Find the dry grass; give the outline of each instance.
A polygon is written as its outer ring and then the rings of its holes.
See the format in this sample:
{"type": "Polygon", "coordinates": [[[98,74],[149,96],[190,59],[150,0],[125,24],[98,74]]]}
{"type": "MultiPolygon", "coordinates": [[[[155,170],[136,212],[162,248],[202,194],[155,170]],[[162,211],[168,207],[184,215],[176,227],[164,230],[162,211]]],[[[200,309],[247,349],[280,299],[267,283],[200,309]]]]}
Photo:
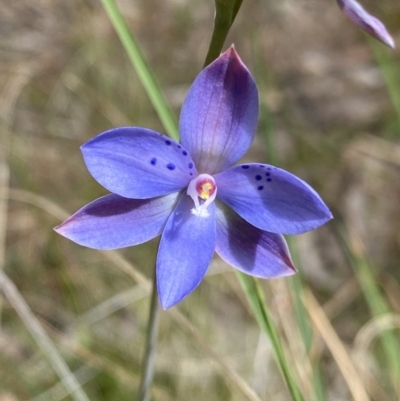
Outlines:
{"type": "MultiPolygon", "coordinates": [[[[56,2],[48,0],[19,1],[3,3],[0,20],[0,267],[11,281],[1,282],[0,377],[0,401],[29,400],[41,401],[69,399],[78,381],[81,385],[74,399],[109,400],[130,398],[137,388],[148,308],[149,278],[154,266],[156,242],[117,252],[104,253],[81,248],[56,235],[52,230],[66,215],[105,192],[86,172],[78,147],[94,135],[116,125],[137,125],[163,130],[99,3],[87,0],[56,2]],[[30,334],[32,321],[49,347],[45,353],[30,334]],[[28,307],[29,315],[18,315],[17,304],[6,288],[13,288],[18,300],[28,307]],[[56,356],[64,367],[61,373],[48,361],[56,356]]],[[[312,323],[303,330],[297,319],[297,301],[289,279],[262,283],[295,375],[308,400],[395,400],[380,340],[382,332],[399,332],[400,292],[398,262],[400,254],[400,183],[398,176],[400,161],[399,129],[381,71],[362,35],[342,18],[333,1],[258,1],[245,2],[229,37],[260,84],[262,108],[258,136],[249,158],[266,162],[266,134],[280,165],[310,182],[337,214],[336,221],[317,231],[292,240],[305,286],[304,304],[312,323]],[[368,309],[365,296],[334,227],[344,218],[349,236],[350,251],[368,260],[391,308],[388,314],[375,318],[368,309]],[[315,397],[313,371],[320,369],[325,397],[315,397]],[[308,346],[301,340],[304,330],[311,336],[308,346]]],[[[269,343],[258,328],[230,269],[216,258],[202,286],[178,307],[162,314],[153,400],[289,400],[289,395],[274,364],[269,343]]],[[[205,56],[212,25],[213,1],[123,1],[119,3],[176,113],[205,56]]],[[[386,14],[396,40],[396,20],[400,10],[394,1],[386,1],[380,10],[370,3],[370,9],[386,14]]],[[[397,52],[390,55],[392,71],[398,71],[397,52]]]]}

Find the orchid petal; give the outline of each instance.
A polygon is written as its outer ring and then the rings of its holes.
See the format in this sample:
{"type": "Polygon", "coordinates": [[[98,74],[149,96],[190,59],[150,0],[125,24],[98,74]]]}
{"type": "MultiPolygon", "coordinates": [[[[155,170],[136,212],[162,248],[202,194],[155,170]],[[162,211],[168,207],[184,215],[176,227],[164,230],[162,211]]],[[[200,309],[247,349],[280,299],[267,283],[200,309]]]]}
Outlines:
{"type": "Polygon", "coordinates": [[[160,235],[177,201],[178,193],[151,199],[139,200],[124,198],[114,194],[107,195],[92,202],[82,208],[57,227],[55,231],[78,244],[95,249],[107,250],[121,248],[140,244],[160,235]]]}
{"type": "Polygon", "coordinates": [[[296,271],[291,260],[286,241],[282,235],[260,230],[241,218],[241,217],[227,207],[223,208],[217,207],[216,215],[217,219],[217,228],[216,251],[222,259],[232,266],[247,274],[257,277],[264,278],[274,278],[294,274],[296,271]]]}
{"type": "Polygon", "coordinates": [[[162,306],[165,310],[179,302],[197,287],[203,278],[211,261],[215,246],[216,229],[215,216],[215,204],[213,203],[208,206],[209,217],[201,217],[192,213],[193,203],[192,198],[183,194],[176,208],[168,220],[161,238],[157,260],[157,286],[162,306]]]}
{"type": "Polygon", "coordinates": [[[262,230],[282,234],[299,234],[317,228],[332,218],[332,214],[316,192],[310,186],[300,179],[286,171],[269,165],[253,164],[246,164],[237,166],[214,176],[218,190],[216,198],[220,199],[251,224],[262,230]]]}
{"type": "Polygon", "coordinates": [[[195,80],[189,91],[182,108],[180,122],[181,143],[191,154],[200,173],[213,174],[229,167],[239,160],[248,151],[255,134],[258,115],[258,93],[253,79],[233,47],[232,47],[215,61],[203,70],[195,80]]]}
{"type": "Polygon", "coordinates": [[[144,199],[159,196],[178,191],[186,187],[190,180],[198,174],[187,150],[171,139],[154,131],[142,128],[124,127],[109,130],[97,136],[82,146],[82,151],[87,167],[94,178],[109,191],[128,198],[144,199]]]}
{"type": "Polygon", "coordinates": [[[394,40],[387,30],[384,24],[378,19],[367,12],[357,1],[353,0],[337,0],[338,5],[347,17],[354,23],[360,27],[368,33],[388,46],[394,49],[395,45],[394,40]]]}

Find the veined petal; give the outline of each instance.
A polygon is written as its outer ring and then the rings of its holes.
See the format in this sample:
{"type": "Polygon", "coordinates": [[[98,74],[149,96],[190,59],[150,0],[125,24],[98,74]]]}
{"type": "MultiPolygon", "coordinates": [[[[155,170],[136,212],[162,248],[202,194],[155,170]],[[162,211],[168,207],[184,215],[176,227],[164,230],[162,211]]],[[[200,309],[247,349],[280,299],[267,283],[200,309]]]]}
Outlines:
{"type": "Polygon", "coordinates": [[[388,46],[394,49],[395,44],[393,39],[382,22],[378,19],[370,14],[355,0],[337,0],[338,5],[347,17],[354,23],[363,29],[368,33],[388,46]]]}
{"type": "Polygon", "coordinates": [[[216,60],[203,70],[194,81],[184,102],[181,113],[180,120],[181,143],[191,154],[200,173],[213,174],[229,167],[239,160],[247,151],[250,146],[255,134],[258,115],[258,92],[253,79],[232,46],[216,60]]]}
{"type": "Polygon", "coordinates": [[[241,218],[241,217],[227,207],[222,207],[217,206],[216,214],[217,220],[217,228],[216,251],[222,259],[229,264],[245,273],[256,277],[267,278],[274,278],[294,274],[296,271],[291,260],[288,248],[285,240],[282,235],[260,230],[241,218]]]}
{"type": "Polygon", "coordinates": [[[197,287],[203,278],[211,261],[215,247],[216,226],[215,217],[215,207],[214,203],[208,206],[209,217],[202,217],[192,214],[193,200],[184,193],[180,199],[176,208],[168,220],[161,238],[157,259],[157,283],[160,300],[163,308],[167,309],[179,302],[197,287]]]}
{"type": "Polygon", "coordinates": [[[91,248],[104,250],[117,249],[142,243],[160,235],[175,205],[179,194],[176,193],[152,199],[141,200],[124,198],[114,194],[107,195],[92,202],[82,208],[57,227],[55,231],[78,244],[91,248]]]}
{"type": "Polygon", "coordinates": [[[316,192],[310,186],[300,179],[286,171],[269,165],[255,164],[244,164],[232,168],[214,176],[218,188],[217,197],[229,206],[252,225],[266,231],[282,234],[300,234],[318,227],[332,218],[332,214],[316,192]]]}
{"type": "Polygon", "coordinates": [[[97,136],[82,146],[82,151],[87,167],[94,178],[109,191],[128,198],[146,199],[178,191],[186,187],[190,180],[198,174],[189,153],[181,145],[169,138],[154,131],[142,128],[130,127],[124,127],[109,130],[97,136]]]}

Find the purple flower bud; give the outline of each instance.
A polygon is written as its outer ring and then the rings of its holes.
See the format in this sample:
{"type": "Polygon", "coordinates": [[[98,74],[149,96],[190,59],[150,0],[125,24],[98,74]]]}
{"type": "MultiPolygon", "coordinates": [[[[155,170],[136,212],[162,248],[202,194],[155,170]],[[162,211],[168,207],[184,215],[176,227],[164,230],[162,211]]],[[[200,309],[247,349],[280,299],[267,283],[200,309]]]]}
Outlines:
{"type": "Polygon", "coordinates": [[[337,0],[338,5],[347,17],[353,22],[364,30],[368,33],[376,38],[391,48],[395,47],[394,41],[392,37],[387,30],[383,23],[375,17],[369,14],[357,1],[353,0],[337,0]]]}

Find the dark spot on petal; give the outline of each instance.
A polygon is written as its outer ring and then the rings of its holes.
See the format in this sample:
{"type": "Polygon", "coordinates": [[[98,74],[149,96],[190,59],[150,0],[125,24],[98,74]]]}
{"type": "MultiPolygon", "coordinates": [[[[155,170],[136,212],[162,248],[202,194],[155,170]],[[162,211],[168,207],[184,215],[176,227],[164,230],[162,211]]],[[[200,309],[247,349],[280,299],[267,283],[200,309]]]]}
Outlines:
{"type": "Polygon", "coordinates": [[[193,173],[190,173],[190,176],[193,176],[193,173]]]}
{"type": "Polygon", "coordinates": [[[190,162],[188,165],[188,166],[190,169],[193,168],[194,164],[193,166],[193,163],[190,162]]]}
{"type": "Polygon", "coordinates": [[[166,145],[169,145],[167,146],[171,145],[172,142],[169,140],[165,140],[166,145]]]}
{"type": "Polygon", "coordinates": [[[177,167],[172,163],[168,163],[166,167],[170,170],[173,170],[177,167]]]}
{"type": "Polygon", "coordinates": [[[183,149],[182,154],[185,156],[187,156],[188,152],[184,150],[183,149]]]}
{"type": "Polygon", "coordinates": [[[177,145],[178,149],[181,149],[181,145],[177,145]]]}
{"type": "Polygon", "coordinates": [[[156,165],[157,161],[157,159],[156,158],[152,158],[150,162],[152,165],[156,165]]]}
{"type": "Polygon", "coordinates": [[[270,173],[268,172],[264,174],[268,177],[270,176],[270,173]]]}
{"type": "Polygon", "coordinates": [[[263,190],[264,186],[258,186],[257,189],[259,190],[263,190]]]}
{"type": "Polygon", "coordinates": [[[267,178],[267,182],[271,182],[273,180],[271,178],[267,178]]]}
{"type": "Polygon", "coordinates": [[[249,169],[250,166],[248,165],[242,165],[241,167],[244,169],[249,169]]]}
{"type": "Polygon", "coordinates": [[[260,175],[256,175],[255,178],[257,181],[261,180],[262,178],[262,176],[260,175]]]}
{"type": "Polygon", "coordinates": [[[269,168],[268,166],[267,170],[271,170],[270,166],[269,168]]]}

